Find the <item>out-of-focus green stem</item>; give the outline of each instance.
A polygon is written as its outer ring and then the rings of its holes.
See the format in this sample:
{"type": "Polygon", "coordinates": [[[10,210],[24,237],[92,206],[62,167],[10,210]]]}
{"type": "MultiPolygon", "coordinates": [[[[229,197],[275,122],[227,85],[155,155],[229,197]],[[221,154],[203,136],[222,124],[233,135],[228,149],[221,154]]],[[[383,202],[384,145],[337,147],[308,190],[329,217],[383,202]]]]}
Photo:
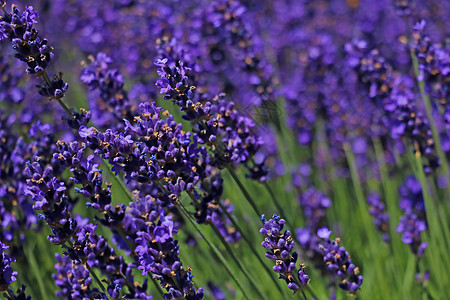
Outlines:
{"type": "Polygon", "coordinates": [[[105,293],[108,298],[111,298],[105,288],[100,280],[97,276],[96,274],[88,264],[86,261],[85,265],[91,275],[100,287],[103,292],[105,293]]]}
{"type": "Polygon", "coordinates": [[[239,288],[246,299],[250,300],[251,298],[247,295],[246,291],[241,284],[241,283],[230,268],[227,263],[223,256],[214,244],[210,242],[208,238],[204,235],[202,231],[196,223],[190,216],[188,212],[184,206],[180,201],[179,203],[180,211],[181,211],[183,215],[191,224],[201,236],[203,239],[214,253],[219,259],[227,272],[239,288]]]}
{"type": "Polygon", "coordinates": [[[287,215],[284,211],[284,209],[279,204],[276,198],[274,193],[267,182],[262,183],[270,195],[272,202],[275,206],[279,212],[283,217],[287,219],[288,216],[287,215]]]}
{"type": "Polygon", "coordinates": [[[232,258],[234,260],[238,267],[241,271],[248,279],[250,283],[254,289],[258,294],[260,298],[258,299],[267,299],[263,292],[261,291],[259,286],[255,283],[253,278],[251,274],[249,274],[245,267],[238,258],[234,252],[234,251],[230,246],[225,240],[217,228],[212,222],[211,226],[217,237],[218,237],[222,244],[225,248],[227,252],[232,258]]]}
{"type": "Polygon", "coordinates": [[[126,195],[129,201],[130,202],[134,202],[134,200],[129,190],[125,185],[123,181],[122,181],[113,173],[111,169],[108,161],[102,157],[102,160],[105,166],[105,168],[112,179],[113,180],[114,180],[121,189],[124,194],[126,195]]]}
{"type": "Polygon", "coordinates": [[[346,142],[343,146],[344,150],[350,170],[354,191],[357,199],[359,211],[360,211],[360,215],[366,228],[366,233],[370,247],[373,251],[374,247],[373,246],[372,233],[374,230],[374,226],[371,222],[371,218],[364,195],[362,188],[360,177],[358,173],[357,167],[354,155],[349,145],[346,142]]]}
{"type": "Polygon", "coordinates": [[[254,200],[250,195],[249,193],[236,174],[231,168],[228,168],[228,170],[234,180],[237,184],[244,195],[244,196],[249,203],[253,209],[258,218],[261,216],[261,212],[258,208],[254,200]]]}
{"type": "MultiPolygon", "coordinates": [[[[233,250],[225,240],[220,232],[217,228],[213,223],[210,223],[210,224],[214,231],[217,236],[232,258],[238,266],[239,268],[249,280],[254,289],[257,291],[260,296],[260,297],[265,298],[265,297],[256,284],[250,274],[249,274],[236,255],[235,255],[233,250]]],[[[190,192],[186,192],[194,202],[194,203],[198,203],[197,202],[194,196],[190,192]]],[[[245,233],[241,230],[239,231],[243,234],[245,233]]],[[[228,213],[224,208],[221,209],[228,213]]],[[[231,221],[231,216],[228,215],[230,219],[231,221]]],[[[253,252],[256,254],[257,256],[257,252],[253,252]]],[[[264,265],[261,260],[262,265],[263,264],[264,267],[264,265]]]]}

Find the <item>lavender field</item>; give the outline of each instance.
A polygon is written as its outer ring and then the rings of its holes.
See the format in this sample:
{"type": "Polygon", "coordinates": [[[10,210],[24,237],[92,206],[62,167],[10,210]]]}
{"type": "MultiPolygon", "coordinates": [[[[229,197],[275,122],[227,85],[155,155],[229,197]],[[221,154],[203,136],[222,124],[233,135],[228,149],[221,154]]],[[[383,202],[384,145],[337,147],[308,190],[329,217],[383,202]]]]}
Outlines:
{"type": "Polygon", "coordinates": [[[0,0],[0,249],[0,299],[219,299],[312,299],[321,300],[450,299],[450,1],[434,0],[89,0],[0,0]]]}

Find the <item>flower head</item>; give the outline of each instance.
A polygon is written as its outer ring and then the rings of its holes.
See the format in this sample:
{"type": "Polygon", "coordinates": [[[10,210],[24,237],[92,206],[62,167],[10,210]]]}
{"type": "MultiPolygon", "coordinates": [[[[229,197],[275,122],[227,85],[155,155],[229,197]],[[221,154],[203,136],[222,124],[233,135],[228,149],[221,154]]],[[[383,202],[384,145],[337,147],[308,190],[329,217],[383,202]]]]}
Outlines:
{"type": "Polygon", "coordinates": [[[260,232],[265,238],[261,245],[268,250],[265,257],[277,261],[273,269],[275,272],[280,274],[280,279],[284,279],[290,289],[296,292],[308,283],[309,277],[304,272],[304,265],[300,265],[300,270],[294,275],[297,260],[298,256],[296,252],[291,253],[294,246],[294,242],[288,229],[283,232],[285,220],[274,214],[272,218],[267,222],[264,215],[260,216],[263,223],[263,228],[260,229],[260,232]]]}

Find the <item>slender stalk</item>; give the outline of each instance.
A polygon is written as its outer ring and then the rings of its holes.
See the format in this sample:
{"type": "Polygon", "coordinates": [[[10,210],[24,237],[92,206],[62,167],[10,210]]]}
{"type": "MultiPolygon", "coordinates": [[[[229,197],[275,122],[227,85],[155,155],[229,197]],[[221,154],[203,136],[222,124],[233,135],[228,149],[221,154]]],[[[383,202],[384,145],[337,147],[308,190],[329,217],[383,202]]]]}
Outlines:
{"type": "Polygon", "coordinates": [[[196,223],[189,215],[189,214],[183,204],[180,202],[179,204],[180,210],[183,214],[185,218],[189,221],[196,230],[214,253],[219,259],[223,265],[230,276],[239,288],[246,299],[250,300],[251,298],[247,295],[246,291],[243,287],[240,282],[236,277],[226,261],[223,256],[214,244],[212,244],[206,236],[205,236],[196,223]]]}
{"type": "Polygon", "coordinates": [[[88,264],[86,261],[85,265],[88,270],[89,271],[91,275],[100,287],[105,294],[106,294],[109,299],[110,297],[108,293],[100,280],[92,269],[88,264]]]}
{"type": "MultiPolygon", "coordinates": [[[[287,219],[288,216],[287,215],[284,211],[284,209],[279,204],[276,198],[274,193],[267,182],[262,183],[270,195],[270,197],[273,203],[279,212],[283,217],[283,218],[287,219]]],[[[292,222],[291,224],[293,224],[292,222]]]]}
{"type": "Polygon", "coordinates": [[[371,217],[365,200],[360,178],[358,172],[356,162],[353,153],[350,148],[349,144],[344,144],[344,150],[350,170],[354,191],[356,196],[361,217],[362,217],[365,228],[365,232],[367,237],[369,241],[368,241],[371,250],[374,250],[373,243],[372,234],[374,230],[374,226],[371,223],[371,217]]]}
{"type": "MultiPolygon", "coordinates": [[[[45,289],[42,276],[38,276],[40,274],[35,272],[39,272],[39,268],[38,263],[35,256],[35,251],[32,250],[31,247],[28,247],[24,249],[26,253],[25,258],[26,259],[27,259],[30,266],[35,276],[35,278],[38,284],[39,290],[41,297],[45,297],[46,295],[46,289],[45,289]]],[[[36,243],[34,246],[36,247],[36,243]]]]}
{"type": "Polygon", "coordinates": [[[302,287],[300,290],[302,295],[304,299],[305,300],[307,300],[306,294],[305,293],[302,287]]]}
{"type": "Polygon", "coordinates": [[[42,74],[42,75],[44,79],[48,85],[51,85],[51,81],[48,75],[45,70],[44,70],[42,74]]]}
{"type": "Polygon", "coordinates": [[[73,116],[72,113],[62,100],[63,99],[57,98],[58,103],[59,103],[64,110],[69,116],[73,116]]]}
{"type": "Polygon", "coordinates": [[[7,292],[10,298],[13,299],[18,299],[14,296],[13,291],[12,293],[10,289],[7,289],[7,292]]]}
{"type": "MultiPolygon", "coordinates": [[[[392,185],[392,181],[390,180],[388,171],[381,143],[379,139],[375,138],[373,142],[377,163],[380,171],[382,185],[385,197],[385,201],[386,205],[390,218],[388,222],[389,226],[389,247],[395,259],[394,258],[393,264],[395,264],[395,268],[400,269],[400,263],[402,259],[401,253],[401,241],[397,238],[396,225],[394,220],[398,220],[400,216],[400,212],[397,203],[396,194],[395,190],[392,185]]],[[[394,276],[394,280],[399,284],[399,280],[398,276],[394,276]]]]}
{"type": "MultiPolygon", "coordinates": [[[[213,223],[209,223],[213,229],[213,230],[227,251],[238,266],[242,273],[249,279],[250,283],[253,287],[258,293],[261,298],[266,299],[265,297],[251,276],[247,271],[233,251],[229,245],[224,239],[222,235],[217,228],[213,223]]],[[[189,192],[187,192],[187,193],[194,202],[196,205],[197,201],[193,195],[189,192]]],[[[227,213],[227,216],[231,217],[225,209],[221,206],[222,210],[227,213]]],[[[244,232],[243,231],[239,229],[238,230],[242,233],[244,232]]],[[[254,252],[258,258],[257,252],[254,252]]],[[[260,262],[265,266],[262,261],[260,262]]],[[[221,205],[220,202],[219,205],[221,205]]],[[[273,278],[272,275],[271,278],[273,278]]]]}
{"type": "Polygon", "coordinates": [[[211,224],[211,228],[212,226],[213,230],[224,246],[226,250],[230,255],[237,265],[243,274],[249,279],[250,283],[259,295],[260,299],[267,299],[266,297],[255,282],[253,278],[248,272],[237,257],[233,250],[229,245],[224,239],[217,228],[212,222],[211,224]]]}
{"type": "Polygon", "coordinates": [[[135,202],[129,190],[125,185],[123,181],[118,179],[112,171],[111,169],[108,161],[102,157],[102,160],[106,167],[105,169],[106,169],[110,176],[117,184],[121,189],[122,191],[127,197],[130,203],[131,202],[135,202]]]}
{"type": "Polygon", "coordinates": [[[162,289],[162,288],[155,279],[151,276],[151,280],[156,289],[161,296],[161,297],[163,296],[164,292],[162,289]]]}
{"type": "Polygon", "coordinates": [[[231,168],[228,168],[228,170],[234,180],[237,184],[244,195],[244,196],[251,206],[258,218],[261,216],[261,213],[252,197],[251,197],[249,193],[236,174],[231,168]]]}

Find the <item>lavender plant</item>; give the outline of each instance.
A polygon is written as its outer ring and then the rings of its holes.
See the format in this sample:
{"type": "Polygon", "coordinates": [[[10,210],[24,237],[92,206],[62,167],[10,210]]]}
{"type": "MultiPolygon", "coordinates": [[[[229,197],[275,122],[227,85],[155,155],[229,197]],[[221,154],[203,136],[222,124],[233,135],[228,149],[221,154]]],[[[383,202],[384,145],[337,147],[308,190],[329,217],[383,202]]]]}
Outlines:
{"type": "Polygon", "coordinates": [[[0,0],[0,282],[0,297],[7,299],[283,299],[441,299],[450,294],[445,266],[449,264],[450,135],[448,18],[448,1],[324,1],[177,0],[19,1],[13,4],[0,0]],[[330,227],[343,241],[331,238],[330,227]]]}

